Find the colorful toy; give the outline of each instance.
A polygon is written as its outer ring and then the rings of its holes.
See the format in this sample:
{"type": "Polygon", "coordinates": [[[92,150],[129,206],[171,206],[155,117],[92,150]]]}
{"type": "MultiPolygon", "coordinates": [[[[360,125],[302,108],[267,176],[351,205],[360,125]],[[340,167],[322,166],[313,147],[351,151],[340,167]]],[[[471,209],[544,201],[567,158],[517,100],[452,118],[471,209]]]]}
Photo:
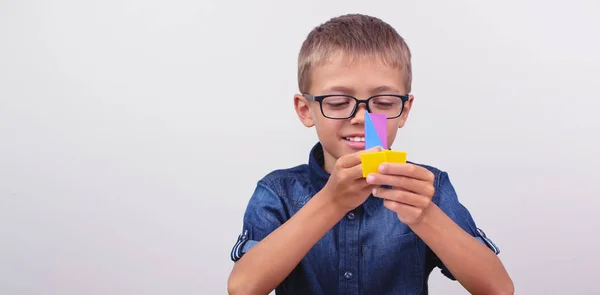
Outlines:
{"type": "Polygon", "coordinates": [[[374,152],[364,153],[360,154],[361,160],[363,177],[367,177],[369,173],[374,173],[378,172],[378,166],[385,162],[402,163],[406,163],[406,152],[394,151],[388,149],[387,142],[387,117],[383,114],[377,114],[366,112],[365,115],[365,149],[369,149],[380,145],[384,150],[380,152],[374,152]]]}

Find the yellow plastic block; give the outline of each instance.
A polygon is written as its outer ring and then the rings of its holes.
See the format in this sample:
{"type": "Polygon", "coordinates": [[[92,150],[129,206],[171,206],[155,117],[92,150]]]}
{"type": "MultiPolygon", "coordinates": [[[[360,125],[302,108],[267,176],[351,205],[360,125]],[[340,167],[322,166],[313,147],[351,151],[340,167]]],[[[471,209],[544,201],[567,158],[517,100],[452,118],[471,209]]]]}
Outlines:
{"type": "Polygon", "coordinates": [[[378,172],[378,168],[381,164],[385,162],[400,163],[406,163],[407,153],[398,151],[384,150],[385,151],[378,152],[364,153],[360,154],[361,161],[362,167],[362,171],[363,177],[367,177],[369,173],[374,173],[378,172]]]}
{"type": "Polygon", "coordinates": [[[382,151],[386,154],[386,162],[399,163],[406,163],[407,159],[407,153],[405,152],[388,150],[384,150],[386,151],[382,151]]]}
{"type": "Polygon", "coordinates": [[[369,176],[367,175],[378,171],[378,166],[386,160],[386,154],[383,152],[372,152],[370,153],[361,153],[360,156],[361,160],[363,177],[369,176]]]}

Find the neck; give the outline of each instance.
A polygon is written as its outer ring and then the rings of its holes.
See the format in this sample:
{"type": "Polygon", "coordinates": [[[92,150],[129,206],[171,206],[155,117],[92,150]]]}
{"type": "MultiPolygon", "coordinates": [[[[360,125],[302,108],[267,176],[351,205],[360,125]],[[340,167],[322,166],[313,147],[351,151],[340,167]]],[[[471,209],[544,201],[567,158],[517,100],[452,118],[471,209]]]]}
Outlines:
{"type": "Polygon", "coordinates": [[[324,149],[323,148],[324,164],[324,170],[331,175],[334,169],[335,163],[337,160],[336,158],[327,151],[324,149]]]}

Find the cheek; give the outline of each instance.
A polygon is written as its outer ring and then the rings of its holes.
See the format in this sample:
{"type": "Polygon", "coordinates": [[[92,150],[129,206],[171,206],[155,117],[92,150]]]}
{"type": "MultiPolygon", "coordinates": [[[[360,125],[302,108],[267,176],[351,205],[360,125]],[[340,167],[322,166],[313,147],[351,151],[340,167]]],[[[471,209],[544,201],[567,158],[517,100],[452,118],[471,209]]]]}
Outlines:
{"type": "Polygon", "coordinates": [[[399,127],[400,121],[399,119],[394,119],[392,120],[388,120],[387,128],[388,144],[388,145],[392,146],[391,145],[394,141],[399,127]]]}
{"type": "Polygon", "coordinates": [[[340,120],[331,120],[323,117],[323,116],[319,116],[315,118],[315,126],[317,130],[317,132],[321,135],[329,137],[336,138],[341,128],[343,122],[340,120]]]}
{"type": "Polygon", "coordinates": [[[309,109],[311,116],[315,122],[319,119],[322,115],[320,111],[319,105],[314,103],[315,102],[311,102],[309,105],[309,109]]]}
{"type": "Polygon", "coordinates": [[[400,118],[395,118],[397,119],[388,120],[387,125],[387,127],[388,135],[393,134],[395,134],[400,126],[400,118]]]}

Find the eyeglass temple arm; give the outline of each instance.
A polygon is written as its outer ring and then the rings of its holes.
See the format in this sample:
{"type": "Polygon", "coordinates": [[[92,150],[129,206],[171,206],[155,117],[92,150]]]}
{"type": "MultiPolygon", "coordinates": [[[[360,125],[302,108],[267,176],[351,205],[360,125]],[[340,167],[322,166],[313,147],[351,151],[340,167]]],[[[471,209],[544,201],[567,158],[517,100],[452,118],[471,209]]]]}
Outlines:
{"type": "Polygon", "coordinates": [[[315,96],[304,93],[302,93],[303,96],[310,100],[316,101],[315,96]]]}

